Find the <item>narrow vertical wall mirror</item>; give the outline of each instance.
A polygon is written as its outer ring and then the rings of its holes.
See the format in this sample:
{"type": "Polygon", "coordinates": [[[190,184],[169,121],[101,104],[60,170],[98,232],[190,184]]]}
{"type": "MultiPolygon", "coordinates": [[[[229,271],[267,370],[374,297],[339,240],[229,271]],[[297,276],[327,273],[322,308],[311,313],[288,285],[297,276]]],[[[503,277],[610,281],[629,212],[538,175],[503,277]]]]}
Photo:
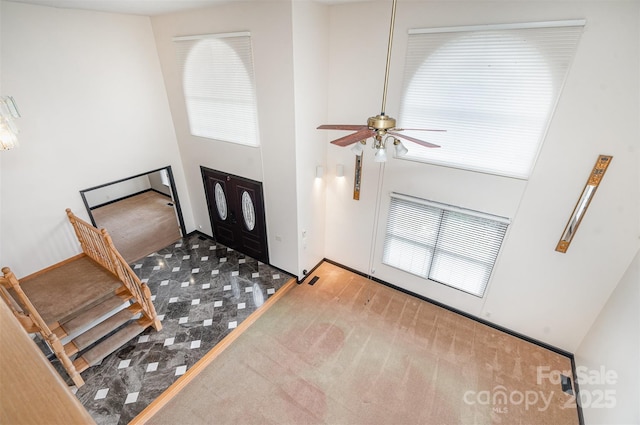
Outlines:
{"type": "Polygon", "coordinates": [[[570,218],[556,247],[556,251],[566,253],[569,246],[601,181],[604,174],[612,159],[612,156],[600,155],[597,160],[570,218]]]}
{"type": "Polygon", "coordinates": [[[354,185],[353,200],[360,200],[361,181],[362,177],[362,161],[363,153],[359,153],[361,154],[355,156],[355,168],[354,181],[354,185]]]}
{"type": "Polygon", "coordinates": [[[107,229],[116,247],[127,262],[130,263],[170,244],[186,234],[186,231],[171,166],[167,166],[163,168],[124,178],[80,191],[91,222],[94,226],[107,229]]]}

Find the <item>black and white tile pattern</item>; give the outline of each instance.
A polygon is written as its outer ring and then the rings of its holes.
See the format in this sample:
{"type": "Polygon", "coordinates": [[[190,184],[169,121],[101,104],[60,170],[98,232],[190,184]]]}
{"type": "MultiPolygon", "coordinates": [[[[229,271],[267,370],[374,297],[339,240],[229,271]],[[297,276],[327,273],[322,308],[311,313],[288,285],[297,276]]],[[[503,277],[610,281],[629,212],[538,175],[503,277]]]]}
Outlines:
{"type": "Polygon", "coordinates": [[[126,424],[174,382],[290,279],[290,275],[207,239],[192,235],[133,264],[132,268],[150,288],[156,310],[162,321],[163,328],[159,333],[151,328],[103,360],[101,364],[90,368],[82,374],[86,383],[75,394],[98,424],[126,424]]]}

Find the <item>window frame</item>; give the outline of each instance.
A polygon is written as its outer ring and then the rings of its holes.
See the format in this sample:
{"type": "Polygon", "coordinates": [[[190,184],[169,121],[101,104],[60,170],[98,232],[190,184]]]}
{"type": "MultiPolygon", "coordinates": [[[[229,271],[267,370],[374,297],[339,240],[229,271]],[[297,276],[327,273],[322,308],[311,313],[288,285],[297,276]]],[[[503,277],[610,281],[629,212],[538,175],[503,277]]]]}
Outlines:
{"type": "MultiPolygon", "coordinates": [[[[510,223],[508,218],[432,201],[398,193],[391,192],[387,220],[383,230],[381,264],[410,274],[424,280],[442,285],[482,299],[488,287],[505,240],[510,223]],[[443,236],[443,221],[450,215],[465,216],[469,218],[468,222],[480,220],[490,222],[494,229],[487,228],[497,234],[491,237],[496,244],[488,251],[483,252],[484,255],[490,254],[489,261],[485,261],[479,256],[465,256],[455,251],[451,252],[443,246],[443,238],[450,238],[452,234],[443,236]],[[467,264],[475,265],[479,264],[483,266],[482,270],[486,273],[486,277],[476,293],[470,290],[465,286],[432,277],[439,270],[434,270],[434,264],[438,259],[439,253],[464,259],[467,264]],[[411,227],[404,228],[411,236],[406,238],[401,234],[390,234],[390,226],[401,221],[403,217],[393,217],[394,202],[406,203],[397,207],[405,210],[409,208],[422,209],[427,212],[431,218],[437,216],[438,223],[427,223],[435,227],[434,234],[432,240],[421,241],[418,228],[420,223],[417,217],[412,217],[411,227]],[[403,256],[403,251],[390,252],[388,241],[393,241],[412,245],[430,254],[424,257],[425,263],[421,268],[425,272],[420,273],[402,266],[399,261],[394,262],[390,261],[390,254],[397,256],[403,256]]],[[[465,246],[473,248],[472,243],[465,246]]]]}
{"type": "Polygon", "coordinates": [[[249,31],[173,37],[181,73],[182,89],[187,117],[189,132],[192,136],[232,143],[250,147],[260,147],[260,136],[257,94],[251,35],[249,31]],[[221,84],[215,77],[215,71],[211,71],[207,76],[198,81],[194,79],[190,82],[203,86],[209,94],[195,95],[188,93],[187,84],[189,60],[190,56],[201,41],[231,39],[236,38],[236,46],[228,45],[229,49],[235,55],[226,58],[226,64],[236,62],[241,64],[243,70],[233,73],[237,76],[246,76],[246,84],[239,85],[221,84]],[[242,116],[237,116],[238,112],[226,112],[234,109],[228,107],[228,99],[240,98],[248,96],[248,100],[238,103],[240,110],[245,110],[242,116]],[[203,110],[209,108],[222,109],[225,113],[216,114],[215,118],[205,119],[197,115],[204,115],[203,110]],[[218,87],[223,86],[229,90],[218,101],[214,100],[210,94],[216,90],[216,82],[218,87]],[[214,119],[218,122],[231,123],[219,130],[212,129],[210,123],[214,119]],[[198,111],[192,115],[192,111],[198,111]]]}

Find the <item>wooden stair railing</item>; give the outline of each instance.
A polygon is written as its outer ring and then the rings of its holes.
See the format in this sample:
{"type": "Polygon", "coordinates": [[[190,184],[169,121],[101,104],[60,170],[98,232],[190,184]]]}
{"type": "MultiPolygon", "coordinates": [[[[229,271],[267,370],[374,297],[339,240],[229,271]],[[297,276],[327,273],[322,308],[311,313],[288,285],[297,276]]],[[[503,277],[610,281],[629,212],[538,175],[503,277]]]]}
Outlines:
{"type": "Polygon", "coordinates": [[[32,333],[39,332],[47,342],[58,358],[74,383],[78,387],[84,385],[84,380],[65,351],[64,347],[57,335],[53,333],[37,311],[21,288],[18,280],[8,266],[1,269],[4,276],[0,276],[0,296],[9,307],[15,316],[27,332],[32,333]],[[8,293],[9,288],[13,291],[14,296],[8,293]]]}
{"type": "Polygon", "coordinates": [[[142,315],[149,321],[156,331],[160,331],[162,326],[151,299],[151,294],[147,285],[140,280],[117,250],[114,245],[111,238],[105,229],[98,229],[74,215],[68,207],[66,213],[73,227],[84,253],[106,269],[112,272],[122,282],[138,304],[142,311],[142,315]]]}
{"type": "Polygon", "coordinates": [[[77,217],[68,208],[66,212],[82,248],[82,253],[21,279],[22,284],[8,267],[4,267],[0,276],[0,296],[27,332],[40,334],[51,348],[73,382],[78,388],[85,383],[79,374],[152,325],[158,332],[162,327],[151,298],[151,294],[147,285],[141,281],[118,252],[106,230],[100,230],[77,217]]]}

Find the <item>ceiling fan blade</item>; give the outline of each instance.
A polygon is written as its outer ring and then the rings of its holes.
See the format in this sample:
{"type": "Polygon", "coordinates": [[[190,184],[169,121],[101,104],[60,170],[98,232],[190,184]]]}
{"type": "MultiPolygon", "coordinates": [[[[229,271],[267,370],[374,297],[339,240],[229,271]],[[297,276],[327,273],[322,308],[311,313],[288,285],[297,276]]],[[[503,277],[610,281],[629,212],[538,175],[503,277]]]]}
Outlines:
{"type": "Polygon", "coordinates": [[[373,136],[375,133],[375,131],[368,128],[366,128],[357,132],[341,138],[331,141],[331,143],[340,146],[347,146],[373,136]]]}
{"type": "Polygon", "coordinates": [[[329,125],[322,125],[316,128],[318,129],[339,130],[343,130],[356,131],[361,130],[367,128],[367,126],[365,125],[331,125],[327,124],[329,125]]]}
{"type": "Polygon", "coordinates": [[[421,131],[440,132],[445,132],[448,130],[438,129],[432,129],[414,128],[395,128],[394,131],[421,131]]]}
{"type": "Polygon", "coordinates": [[[388,131],[387,133],[395,136],[412,142],[426,147],[433,148],[437,148],[441,146],[435,144],[424,141],[408,136],[398,133],[395,131],[388,131]]]}

